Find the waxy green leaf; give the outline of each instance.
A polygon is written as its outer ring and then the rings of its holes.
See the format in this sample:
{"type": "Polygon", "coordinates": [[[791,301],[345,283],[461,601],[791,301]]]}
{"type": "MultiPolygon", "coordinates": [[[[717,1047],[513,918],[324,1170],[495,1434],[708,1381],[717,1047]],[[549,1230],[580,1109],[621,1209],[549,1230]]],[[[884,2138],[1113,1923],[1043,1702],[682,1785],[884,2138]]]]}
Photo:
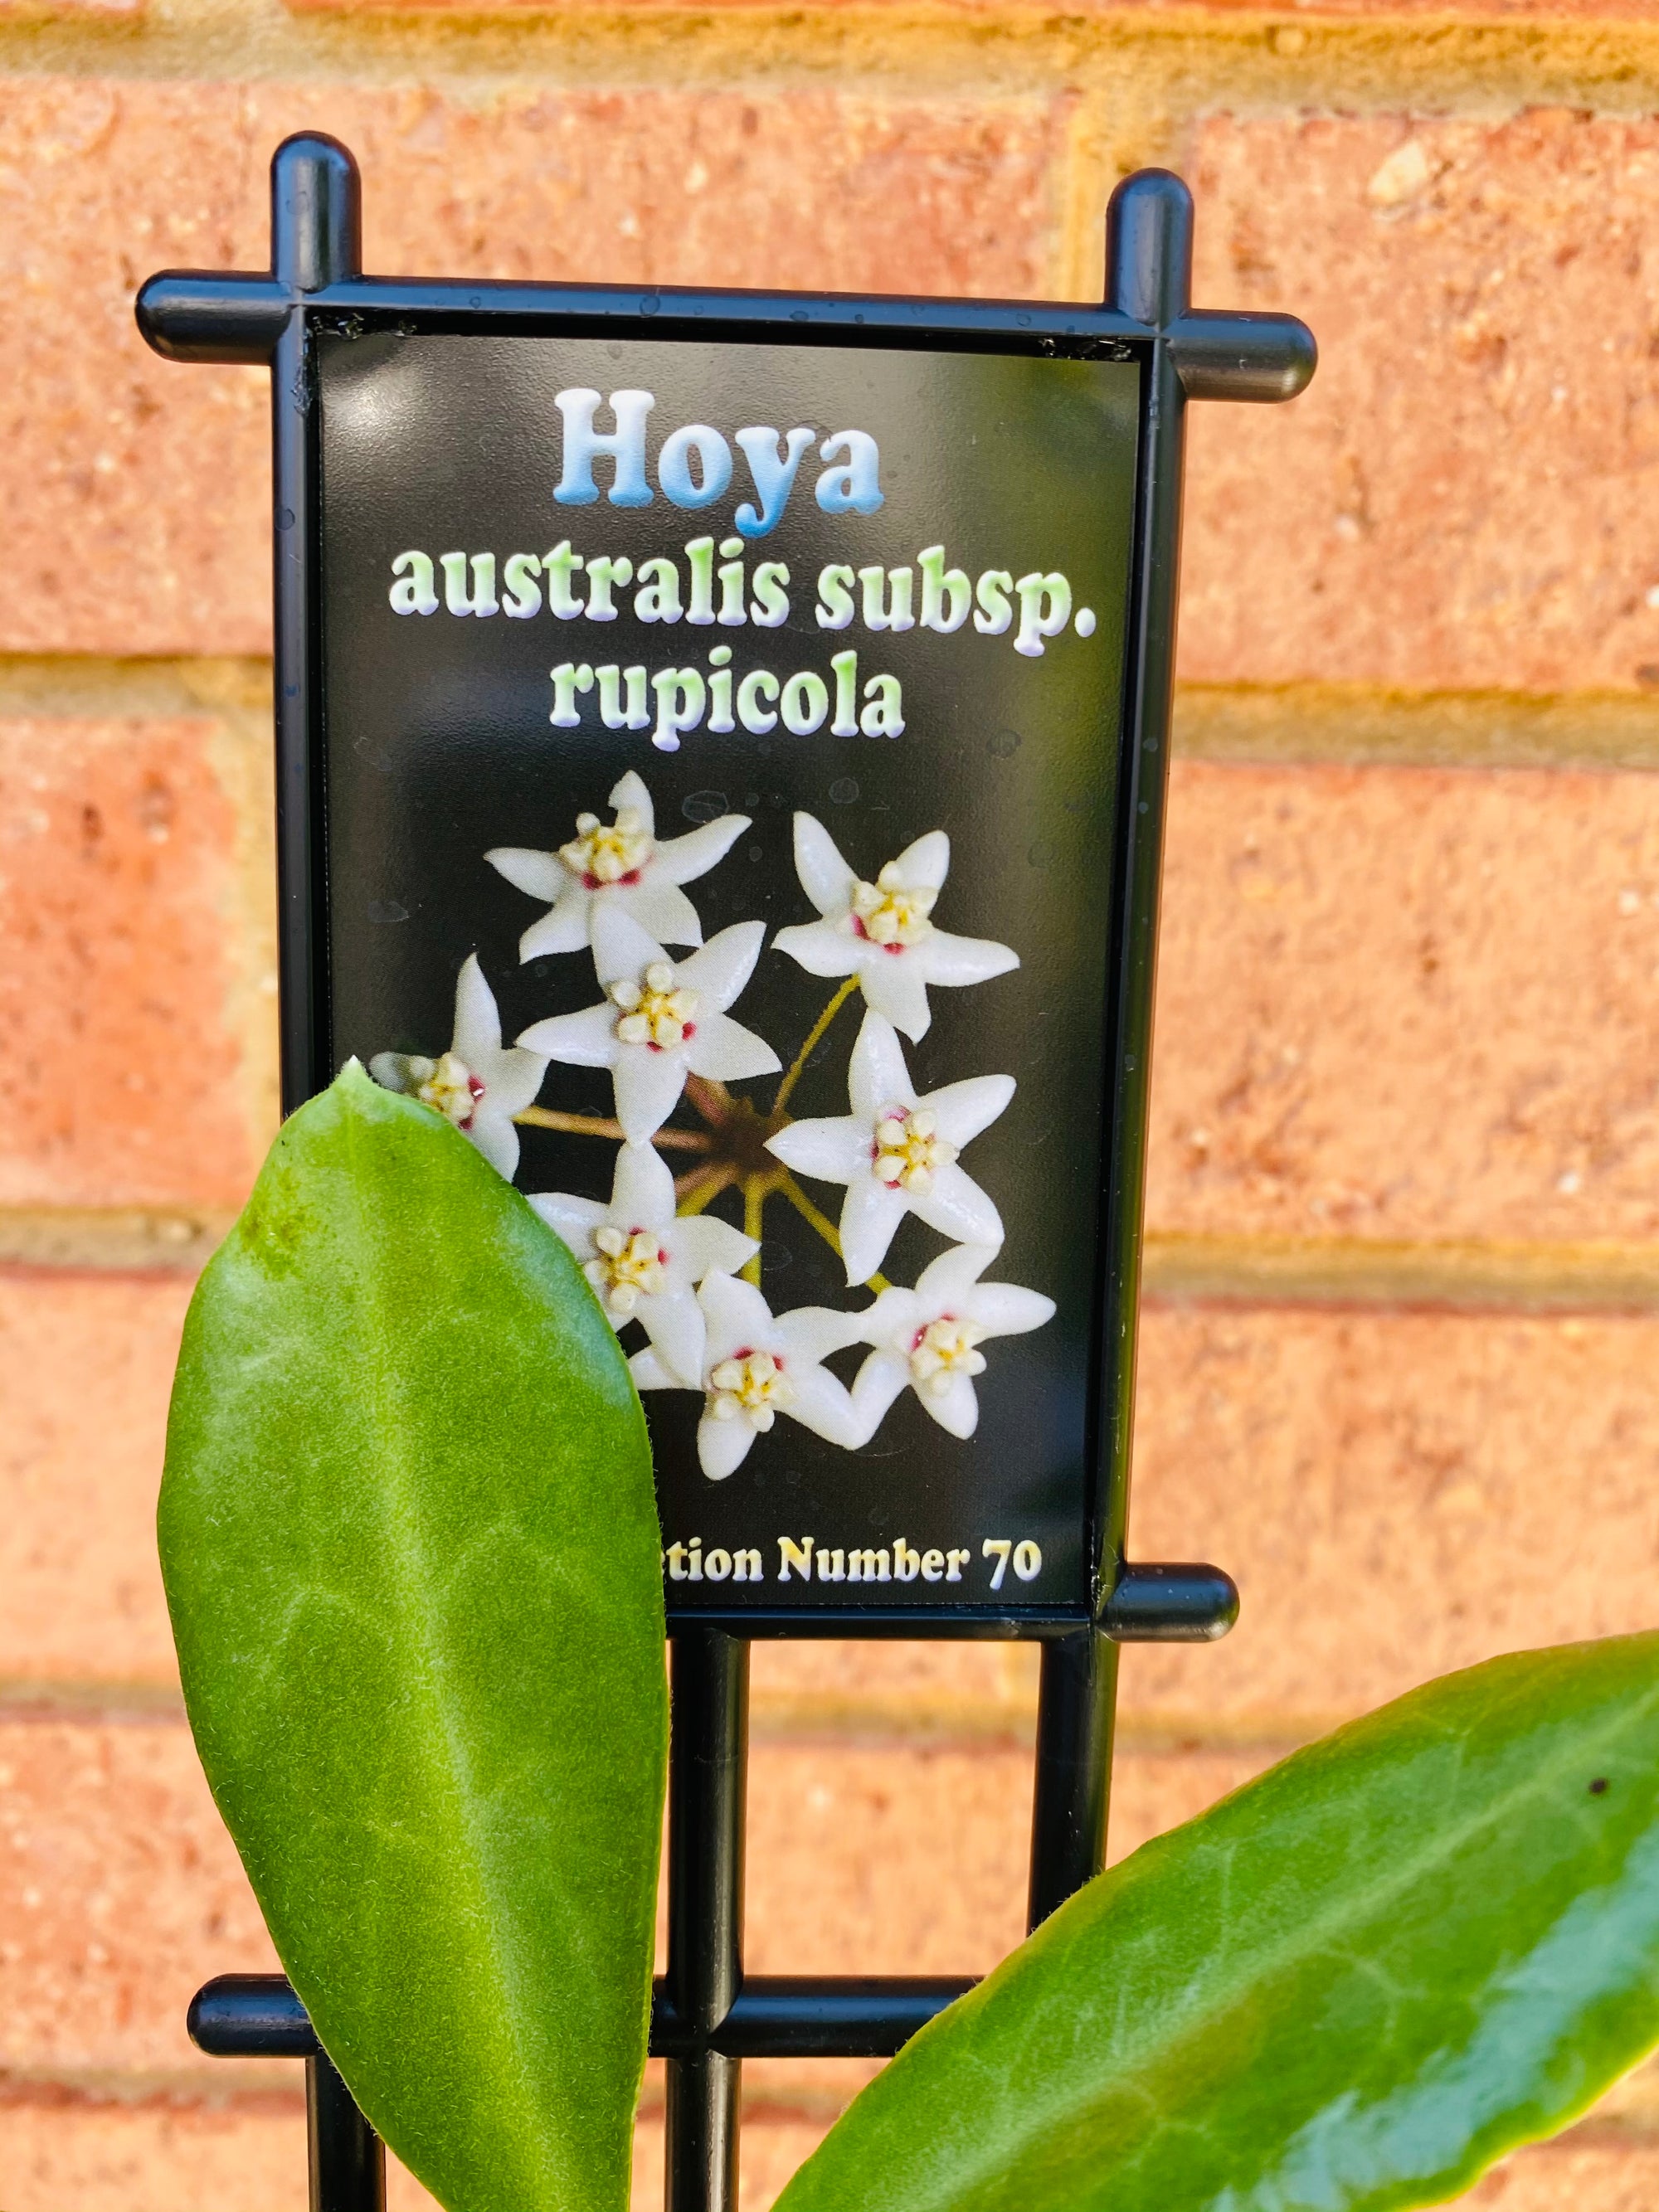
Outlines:
{"type": "Polygon", "coordinates": [[[207,1774],[290,1977],[349,2087],[389,2143],[452,2212],[617,2212],[626,2204],[632,2117],[645,2056],[667,1724],[659,1540],[645,1425],[620,1347],[566,1248],[462,1137],[422,1105],[379,1089],[355,1066],[284,1126],[242,1218],[206,1271],[192,1303],[175,1388],[159,1519],[162,1563],[191,1723],[207,1774]]]}
{"type": "Polygon", "coordinates": [[[775,2212],[1367,2212],[1443,2203],[1508,2149],[1563,2125],[1659,2039],[1659,1637],[1644,1636],[1508,1657],[1439,1681],[1315,1745],[1090,1884],[978,1988],[924,2030],[855,2102],[783,2193],[775,2212]]]}

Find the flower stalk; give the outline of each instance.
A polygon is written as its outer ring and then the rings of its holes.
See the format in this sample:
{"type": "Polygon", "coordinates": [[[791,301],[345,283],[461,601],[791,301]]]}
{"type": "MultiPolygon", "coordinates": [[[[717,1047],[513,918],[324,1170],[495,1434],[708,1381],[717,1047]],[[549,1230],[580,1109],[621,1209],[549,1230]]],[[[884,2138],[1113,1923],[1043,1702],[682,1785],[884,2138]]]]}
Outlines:
{"type": "MultiPolygon", "coordinates": [[[[577,1114],[532,1106],[518,1112],[513,1118],[521,1126],[532,1126],[571,1134],[593,1135],[614,1141],[624,1140],[621,1124],[612,1118],[577,1114]]],[[[711,1139],[706,1132],[665,1127],[658,1133],[655,1140],[659,1146],[705,1152],[711,1149],[711,1139]]]]}

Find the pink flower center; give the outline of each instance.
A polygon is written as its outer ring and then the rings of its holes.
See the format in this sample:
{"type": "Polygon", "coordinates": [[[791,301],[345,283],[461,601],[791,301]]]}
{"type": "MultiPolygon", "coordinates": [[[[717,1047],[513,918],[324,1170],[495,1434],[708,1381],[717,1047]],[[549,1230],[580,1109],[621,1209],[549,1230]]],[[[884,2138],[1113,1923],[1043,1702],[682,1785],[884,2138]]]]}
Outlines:
{"type": "Polygon", "coordinates": [[[941,1397],[951,1389],[954,1376],[974,1377],[984,1371],[986,1361],[978,1346],[988,1333],[983,1325],[948,1314],[942,1314],[916,1330],[908,1358],[913,1382],[917,1389],[941,1397]]]}
{"type": "MultiPolygon", "coordinates": [[[[866,941],[872,941],[862,919],[854,914],[851,918],[854,933],[861,939],[866,941]]],[[[902,943],[896,940],[881,944],[879,949],[890,955],[899,955],[908,949],[902,943]]]]}
{"type": "Polygon", "coordinates": [[[453,1126],[465,1132],[471,1127],[476,1108],[485,1094],[485,1083],[469,1069],[452,1048],[435,1062],[422,1060],[413,1063],[410,1073],[421,1075],[415,1093],[422,1102],[442,1114],[453,1126]]]}
{"type": "Polygon", "coordinates": [[[920,942],[933,933],[930,915],[938,896],[937,887],[905,883],[895,861],[884,866],[875,884],[854,881],[849,902],[850,916],[860,936],[894,953],[920,942]]]}
{"type": "Polygon", "coordinates": [[[922,1196],[932,1190],[937,1172],[954,1163],[957,1153],[939,1135],[936,1115],[931,1108],[894,1106],[886,1109],[875,1121],[872,1150],[872,1173],[890,1189],[904,1189],[922,1196]]]}
{"type": "MultiPolygon", "coordinates": [[[[684,1041],[690,1041],[696,1035],[696,1025],[695,1022],[687,1022],[682,1024],[682,1036],[684,1041]]],[[[654,1039],[648,1041],[647,1048],[654,1052],[659,1052],[670,1048],[656,1042],[654,1039]]]]}

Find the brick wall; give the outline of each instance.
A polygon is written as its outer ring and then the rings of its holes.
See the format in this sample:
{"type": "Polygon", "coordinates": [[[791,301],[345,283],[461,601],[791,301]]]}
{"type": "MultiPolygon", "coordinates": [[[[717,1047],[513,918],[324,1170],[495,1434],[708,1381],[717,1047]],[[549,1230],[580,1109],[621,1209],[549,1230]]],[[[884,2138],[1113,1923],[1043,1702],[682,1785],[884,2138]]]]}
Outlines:
{"type": "MultiPolygon", "coordinates": [[[[1335,1719],[1495,1650],[1648,1623],[1659,1534],[1659,15],[1653,0],[1324,0],[1280,8],[931,0],[403,7],[244,0],[6,0],[0,6],[0,2199],[10,2212],[295,2212],[304,2201],[302,2121],[292,2070],[203,2062],[183,2037],[183,2004],[203,1976],[270,1957],[181,1725],[149,1530],[171,1361],[192,1271],[245,1189],[274,1125],[264,372],[167,368],[138,343],[130,293],[156,265],[261,264],[268,151],[298,126],[339,132],[363,159],[371,269],[1084,295],[1097,285],[1103,201],[1128,167],[1170,161],[1200,192],[1199,302],[1300,312],[1321,337],[1320,378],[1293,409],[1194,410],[1179,714],[1160,1000],[1134,1548],[1223,1560],[1244,1586],[1243,1624],[1218,1650],[1129,1653],[1111,1848],[1120,1854],[1335,1719]]],[[[982,1968],[1018,1936],[1035,1674],[1018,1650],[759,1650],[750,1954],[759,1970],[982,1968]]],[[[1475,2192],[1504,2212],[1645,2212],[1659,2197],[1659,2090],[1638,2075],[1562,2144],[1522,2155],[1475,2192]]],[[[744,2204],[759,2210],[859,2077],[856,2067],[750,2069],[744,2204]]],[[[660,2084],[643,2118],[639,2203],[657,2202],[660,2084]]]]}

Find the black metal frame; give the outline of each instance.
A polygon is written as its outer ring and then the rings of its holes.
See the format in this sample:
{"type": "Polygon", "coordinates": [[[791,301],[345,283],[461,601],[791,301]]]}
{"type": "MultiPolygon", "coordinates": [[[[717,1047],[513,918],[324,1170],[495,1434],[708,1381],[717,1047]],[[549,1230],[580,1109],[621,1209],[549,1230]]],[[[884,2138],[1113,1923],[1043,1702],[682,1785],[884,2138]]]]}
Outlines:
{"type": "MultiPolygon", "coordinates": [[[[1092,1471],[1093,1608],[672,1613],[668,1969],[653,1992],[650,2049],[668,2063],[667,2212],[732,2212],[736,2203],[738,2073],[745,2056],[887,2056],[970,1984],[968,1979],[745,1978],[742,1960],[749,1641],[772,1635],[1042,1638],[1028,1917],[1034,1927],[1099,1869],[1104,1850],[1118,1643],[1216,1638],[1232,1625],[1238,1593],[1218,1568],[1124,1563],[1158,898],[1170,731],[1186,401],[1196,398],[1270,402],[1292,398],[1312,376],[1316,351],[1307,328],[1290,316],[1194,312],[1189,306],[1192,199],[1178,178],[1146,170],[1120,184],[1109,210],[1107,297],[1101,307],[369,278],[361,273],[359,175],[345,149],[314,134],[288,140],[272,161],[272,267],[268,274],[164,272],[145,284],[137,307],[141,331],[157,352],[182,362],[268,363],[273,370],[276,739],[282,1057],[284,1109],[291,1111],[329,1080],[329,974],[325,930],[319,456],[312,350],[315,332],[392,327],[445,331],[613,333],[738,340],[1013,350],[1141,359],[1145,380],[1123,726],[1109,1038],[1099,1433],[1092,1471]]],[[[306,2057],[313,2212],[384,2212],[384,2153],[282,1977],[234,1976],[209,1983],[190,2006],[189,2032],[204,2051],[306,2057]]]]}

